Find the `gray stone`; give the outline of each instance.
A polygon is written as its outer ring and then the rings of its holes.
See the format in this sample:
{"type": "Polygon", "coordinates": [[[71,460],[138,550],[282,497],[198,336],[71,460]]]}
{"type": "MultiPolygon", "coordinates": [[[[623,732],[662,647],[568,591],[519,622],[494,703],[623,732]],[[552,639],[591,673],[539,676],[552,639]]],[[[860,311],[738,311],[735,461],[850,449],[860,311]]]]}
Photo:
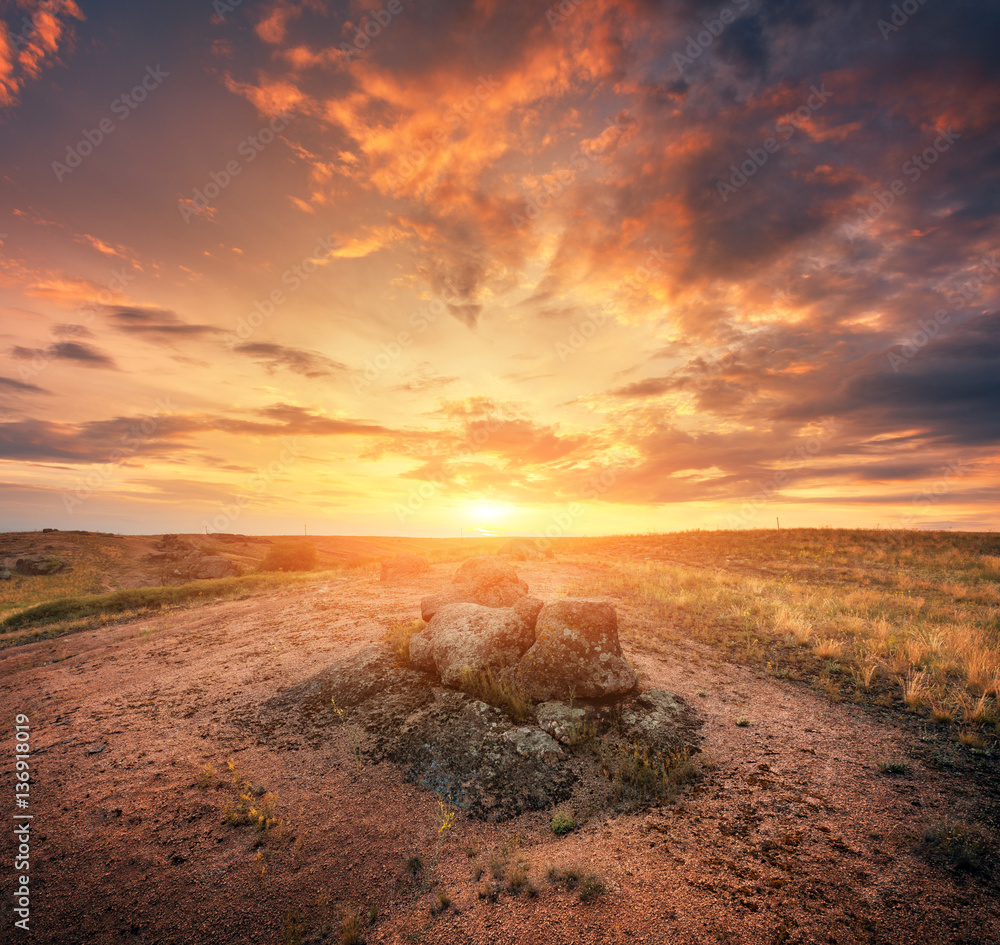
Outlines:
{"type": "Polygon", "coordinates": [[[565,598],[545,605],[538,615],[535,633],[535,642],[518,663],[513,672],[514,678],[532,698],[543,701],[576,697],[583,698],[597,698],[627,693],[637,686],[637,677],[623,657],[618,637],[615,608],[607,601],[583,598],[565,598]]]}
{"type": "Polygon", "coordinates": [[[27,576],[44,576],[66,572],[73,569],[69,562],[54,555],[30,555],[17,559],[15,566],[17,573],[27,576]]]}
{"type": "Polygon", "coordinates": [[[536,707],[536,717],[539,727],[559,742],[563,744],[569,744],[573,736],[584,723],[586,714],[583,709],[571,706],[561,702],[543,702],[536,707]]]}
{"type": "Polygon", "coordinates": [[[427,596],[421,600],[421,616],[428,623],[442,607],[456,603],[472,603],[495,608],[512,606],[527,595],[528,587],[508,562],[487,555],[466,560],[455,573],[451,587],[440,593],[427,596]]]}
{"type": "Polygon", "coordinates": [[[538,759],[547,763],[552,763],[564,757],[565,753],[557,742],[547,733],[537,728],[530,726],[522,726],[503,733],[502,738],[511,743],[518,754],[527,757],[538,759]]]}
{"type": "Polygon", "coordinates": [[[410,638],[409,649],[411,663],[418,668],[437,673],[445,685],[458,685],[463,669],[503,669],[514,665],[533,644],[535,620],[541,607],[541,601],[525,598],[514,608],[493,608],[471,603],[452,603],[437,611],[424,630],[410,638]]]}

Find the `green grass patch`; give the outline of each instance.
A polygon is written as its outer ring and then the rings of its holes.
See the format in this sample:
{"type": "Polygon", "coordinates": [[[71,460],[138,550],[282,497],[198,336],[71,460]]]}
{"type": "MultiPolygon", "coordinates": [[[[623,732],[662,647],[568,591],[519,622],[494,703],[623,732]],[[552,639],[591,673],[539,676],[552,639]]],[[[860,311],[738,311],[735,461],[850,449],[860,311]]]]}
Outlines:
{"type": "Polygon", "coordinates": [[[0,640],[0,648],[95,627],[125,616],[131,619],[159,610],[265,592],[303,581],[320,579],[323,575],[314,573],[309,575],[265,574],[197,581],[181,585],[124,589],[108,593],[61,597],[32,606],[8,616],[0,622],[0,633],[32,628],[48,628],[41,632],[35,631],[0,640]]]}

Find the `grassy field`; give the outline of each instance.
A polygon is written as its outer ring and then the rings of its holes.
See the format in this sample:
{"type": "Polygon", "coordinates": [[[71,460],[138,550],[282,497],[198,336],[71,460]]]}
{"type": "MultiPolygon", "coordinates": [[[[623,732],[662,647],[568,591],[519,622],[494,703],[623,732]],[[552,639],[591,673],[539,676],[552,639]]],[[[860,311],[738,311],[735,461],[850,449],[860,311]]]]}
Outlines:
{"type": "Polygon", "coordinates": [[[869,701],[918,713],[940,723],[957,723],[967,744],[985,748],[984,737],[999,734],[997,704],[1000,693],[1000,536],[985,534],[819,530],[682,533],[606,539],[603,545],[581,540],[575,549],[579,557],[609,563],[597,577],[570,589],[571,593],[609,597],[618,604],[623,639],[650,652],[688,639],[702,642],[727,659],[758,665],[777,676],[806,680],[835,698],[869,701]],[[607,562],[612,547],[619,557],[607,562]]]}
{"type": "MultiPolygon", "coordinates": [[[[590,566],[592,576],[567,590],[574,595],[608,597],[618,605],[622,637],[632,645],[652,652],[690,641],[708,645],[715,657],[755,665],[779,677],[806,681],[832,698],[871,702],[918,714],[941,724],[956,724],[967,745],[982,749],[1000,733],[1000,536],[988,533],[805,529],[776,531],[706,531],[593,538],[558,538],[545,543],[562,560],[590,566]]],[[[115,586],[135,557],[134,538],[61,533],[60,540],[71,543],[74,571],[44,578],[15,578],[0,585],[0,648],[120,621],[159,609],[192,606],[221,599],[271,592],[289,584],[326,580],[346,571],[376,578],[380,558],[399,552],[422,552],[433,562],[449,562],[496,552],[504,539],[308,538],[316,551],[316,570],[300,574],[256,574],[272,543],[234,545],[209,538],[198,543],[209,554],[225,554],[241,565],[243,576],[171,586],[115,586]]]]}

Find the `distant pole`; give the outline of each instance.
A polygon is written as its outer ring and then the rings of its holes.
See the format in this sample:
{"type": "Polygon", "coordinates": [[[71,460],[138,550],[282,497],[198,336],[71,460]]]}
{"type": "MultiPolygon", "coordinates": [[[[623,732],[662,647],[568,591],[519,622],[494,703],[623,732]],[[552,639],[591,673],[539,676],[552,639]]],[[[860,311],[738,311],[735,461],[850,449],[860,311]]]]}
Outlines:
{"type": "Polygon", "coordinates": [[[307,536],[307,525],[304,525],[304,536],[307,536]]]}
{"type": "Polygon", "coordinates": [[[776,515],[776,521],[777,527],[780,531],[780,520],[776,515]]]}

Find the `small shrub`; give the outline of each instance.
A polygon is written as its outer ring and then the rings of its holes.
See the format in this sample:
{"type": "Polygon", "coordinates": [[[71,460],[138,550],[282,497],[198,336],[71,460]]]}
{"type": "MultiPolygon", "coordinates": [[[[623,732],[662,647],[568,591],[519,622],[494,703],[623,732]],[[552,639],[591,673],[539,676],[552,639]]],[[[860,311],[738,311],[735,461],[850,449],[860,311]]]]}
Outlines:
{"type": "Polygon", "coordinates": [[[414,878],[422,872],[424,867],[422,859],[417,855],[413,855],[408,858],[406,862],[406,868],[414,878]]]}
{"type": "Polygon", "coordinates": [[[490,902],[495,902],[499,895],[498,891],[490,882],[484,881],[477,887],[477,897],[482,900],[490,902]]]}
{"type": "Polygon", "coordinates": [[[938,862],[953,870],[972,873],[988,873],[997,852],[992,848],[988,838],[977,826],[961,822],[946,820],[931,825],[925,832],[917,849],[930,859],[938,862]]]}
{"type": "Polygon", "coordinates": [[[445,887],[439,886],[436,891],[437,905],[431,909],[433,914],[439,914],[443,912],[450,906],[452,901],[450,895],[445,887]]]}
{"type": "Polygon", "coordinates": [[[362,941],[362,928],[363,924],[361,915],[358,910],[350,910],[342,917],[340,928],[340,939],[341,945],[361,945],[362,941]]]}
{"type": "Polygon", "coordinates": [[[603,773],[613,785],[613,799],[630,804],[641,804],[668,799],[676,794],[681,785],[691,780],[695,773],[688,749],[682,749],[666,755],[650,750],[649,746],[638,742],[622,744],[603,738],[597,747],[603,773]]]}
{"type": "Polygon", "coordinates": [[[606,887],[603,881],[599,875],[590,873],[584,876],[580,883],[578,895],[581,902],[588,902],[598,897],[606,891],[606,887]]]}
{"type": "Polygon", "coordinates": [[[518,895],[525,890],[528,884],[528,878],[527,871],[524,865],[519,863],[510,870],[507,878],[508,888],[513,894],[518,895]]]}
{"type": "Polygon", "coordinates": [[[567,834],[576,828],[577,824],[572,813],[562,812],[556,812],[552,818],[551,823],[551,828],[554,834],[561,836],[567,834]]]}
{"type": "Polygon", "coordinates": [[[748,727],[750,724],[750,720],[745,717],[740,717],[735,720],[735,725],[739,727],[748,727]]]}
{"type": "Polygon", "coordinates": [[[422,619],[416,618],[410,621],[396,620],[392,621],[387,628],[382,638],[383,642],[388,643],[395,653],[400,664],[404,666],[410,666],[410,656],[409,652],[410,638],[415,634],[421,632],[426,625],[422,619]]]}
{"type": "Polygon", "coordinates": [[[196,783],[199,788],[206,789],[215,785],[218,779],[211,764],[206,764],[202,769],[196,783]]]}
{"type": "Polygon", "coordinates": [[[273,545],[259,565],[258,570],[263,571],[309,571],[316,567],[318,556],[315,545],[307,541],[285,542],[273,545]]]}
{"type": "Polygon", "coordinates": [[[907,763],[901,759],[883,759],[878,762],[879,770],[886,774],[892,775],[903,774],[907,772],[909,767],[907,763]]]}

